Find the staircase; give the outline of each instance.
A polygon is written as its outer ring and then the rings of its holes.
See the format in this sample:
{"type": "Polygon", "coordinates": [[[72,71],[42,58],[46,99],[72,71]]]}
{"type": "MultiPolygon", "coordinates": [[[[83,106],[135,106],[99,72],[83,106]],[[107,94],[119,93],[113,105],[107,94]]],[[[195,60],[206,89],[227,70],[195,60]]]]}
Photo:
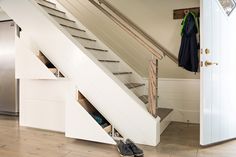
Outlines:
{"type": "Polygon", "coordinates": [[[148,99],[147,86],[144,80],[138,74],[88,30],[58,3],[56,1],[38,0],[1,0],[0,4],[4,11],[22,28],[23,32],[26,36],[30,36],[33,42],[37,43],[38,47],[52,63],[56,67],[56,72],[60,77],[59,71],[65,76],[73,81],[76,88],[84,99],[77,101],[75,95],[66,107],[66,136],[69,137],[94,141],[112,144],[115,144],[113,140],[107,133],[107,129],[100,127],[85,108],[80,106],[85,101],[92,105],[97,111],[101,113],[111,126],[115,130],[125,138],[130,138],[137,143],[156,146],[159,142],[161,132],[167,127],[169,120],[165,121],[172,111],[172,109],[168,109],[158,108],[157,112],[159,116],[155,118],[147,111],[148,99]],[[86,131],[90,129],[94,131],[86,131]]]}
{"type": "Polygon", "coordinates": [[[62,10],[57,9],[56,4],[45,0],[40,0],[36,2],[56,21],[80,44],[87,50],[100,62],[108,69],[112,72],[114,76],[115,76],[124,83],[126,87],[132,91],[133,93],[139,97],[145,96],[145,84],[140,76],[135,72],[125,63],[113,53],[108,50],[108,48],[100,43],[95,39],[89,35],[88,31],[85,30],[81,28],[79,28],[75,21],[68,18],[65,12],[61,11],[62,10]]]}

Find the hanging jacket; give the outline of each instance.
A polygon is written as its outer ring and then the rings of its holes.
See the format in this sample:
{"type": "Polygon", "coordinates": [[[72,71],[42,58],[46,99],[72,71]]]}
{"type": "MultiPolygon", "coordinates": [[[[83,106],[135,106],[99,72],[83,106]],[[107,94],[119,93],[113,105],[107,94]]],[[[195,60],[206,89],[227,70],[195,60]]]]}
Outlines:
{"type": "Polygon", "coordinates": [[[199,66],[198,47],[197,37],[198,29],[198,23],[196,19],[197,19],[194,13],[191,12],[186,15],[182,24],[182,28],[181,33],[182,37],[181,44],[179,52],[178,61],[180,67],[182,67],[187,70],[193,72],[197,73],[199,66]]]}

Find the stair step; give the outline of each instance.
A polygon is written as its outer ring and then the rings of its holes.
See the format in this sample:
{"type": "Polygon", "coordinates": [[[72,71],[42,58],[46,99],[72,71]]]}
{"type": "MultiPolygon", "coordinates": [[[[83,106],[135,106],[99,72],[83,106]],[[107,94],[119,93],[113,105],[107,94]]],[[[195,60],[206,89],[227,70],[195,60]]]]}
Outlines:
{"type": "Polygon", "coordinates": [[[107,50],[97,48],[87,47],[85,47],[85,49],[98,51],[107,52],[109,51],[107,50]]]}
{"type": "Polygon", "coordinates": [[[166,108],[158,108],[157,111],[157,115],[160,117],[161,121],[167,117],[173,110],[174,109],[166,108]]]}
{"type": "MultiPolygon", "coordinates": [[[[148,95],[143,95],[138,98],[141,99],[146,105],[148,102],[148,95]]],[[[159,96],[158,97],[159,99],[159,96]]]]}
{"type": "Polygon", "coordinates": [[[41,6],[52,10],[65,14],[66,14],[66,13],[60,10],[50,7],[40,3],[37,3],[41,6]]]}
{"type": "Polygon", "coordinates": [[[59,24],[64,27],[65,27],[76,30],[84,32],[85,32],[87,31],[74,27],[63,24],[59,24]]]}
{"type": "Polygon", "coordinates": [[[56,4],[52,2],[45,0],[41,0],[45,2],[56,6],[56,4]]]}
{"type": "Polygon", "coordinates": [[[101,62],[114,63],[119,63],[121,61],[111,60],[98,60],[101,62]]]}
{"type": "Polygon", "coordinates": [[[145,84],[139,83],[126,83],[128,84],[124,84],[130,89],[137,88],[138,87],[145,86],[145,84]]]}
{"type": "Polygon", "coordinates": [[[50,13],[48,13],[48,14],[57,18],[58,18],[71,22],[75,23],[76,22],[67,18],[63,17],[50,13]]]}
{"type": "Polygon", "coordinates": [[[132,72],[115,72],[112,74],[117,75],[121,75],[132,74],[132,72]]]}
{"type": "Polygon", "coordinates": [[[84,37],[81,37],[76,35],[72,35],[73,37],[85,40],[96,42],[96,40],[84,37]]]}
{"type": "Polygon", "coordinates": [[[39,5],[39,3],[45,5],[46,5],[53,8],[56,8],[56,4],[53,3],[46,0],[36,0],[39,5]]]}
{"type": "Polygon", "coordinates": [[[148,102],[148,95],[143,95],[138,98],[141,99],[141,101],[145,104],[149,103],[148,102]]]}

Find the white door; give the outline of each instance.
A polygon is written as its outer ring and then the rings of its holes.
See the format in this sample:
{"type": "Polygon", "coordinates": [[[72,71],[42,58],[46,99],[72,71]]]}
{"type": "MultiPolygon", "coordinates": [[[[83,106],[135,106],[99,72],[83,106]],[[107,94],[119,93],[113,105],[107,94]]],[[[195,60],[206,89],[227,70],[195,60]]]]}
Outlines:
{"type": "Polygon", "coordinates": [[[224,11],[218,0],[201,0],[201,46],[202,50],[201,59],[202,63],[201,72],[201,111],[200,142],[201,145],[207,145],[212,144],[231,139],[236,138],[236,9],[228,16],[224,11]],[[205,65],[206,62],[210,63],[209,65],[205,65]]]}

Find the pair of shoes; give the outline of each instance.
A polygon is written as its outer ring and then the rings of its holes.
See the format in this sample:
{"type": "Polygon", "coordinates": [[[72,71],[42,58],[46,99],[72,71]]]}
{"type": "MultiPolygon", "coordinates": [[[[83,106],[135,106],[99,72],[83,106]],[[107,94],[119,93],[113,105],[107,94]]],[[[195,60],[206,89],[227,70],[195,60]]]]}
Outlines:
{"type": "Polygon", "coordinates": [[[134,142],[132,142],[129,138],[128,140],[127,138],[126,143],[133,152],[135,157],[139,157],[144,155],[143,150],[142,150],[135,145],[134,142]]]}
{"type": "Polygon", "coordinates": [[[119,141],[119,143],[117,145],[118,150],[121,156],[124,157],[130,157],[132,156],[139,157],[144,155],[143,151],[139,148],[129,139],[127,139],[125,143],[123,141],[119,141]]]}

